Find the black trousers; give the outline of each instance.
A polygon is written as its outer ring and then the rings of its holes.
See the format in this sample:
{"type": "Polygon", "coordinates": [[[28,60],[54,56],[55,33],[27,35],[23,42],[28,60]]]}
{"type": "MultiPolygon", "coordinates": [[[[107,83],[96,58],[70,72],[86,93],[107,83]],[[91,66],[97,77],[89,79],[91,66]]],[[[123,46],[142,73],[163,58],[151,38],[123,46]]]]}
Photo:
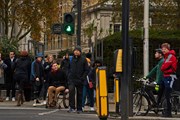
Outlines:
{"type": "Polygon", "coordinates": [[[15,80],[14,82],[13,77],[7,77],[6,80],[6,97],[10,97],[10,90],[12,90],[12,97],[15,97],[15,91],[16,93],[15,86],[15,80]]]}
{"type": "Polygon", "coordinates": [[[82,111],[82,96],[83,84],[79,83],[81,84],[70,83],[69,86],[69,102],[70,108],[75,109],[76,107],[74,106],[77,106],[77,111],[82,111]],[[75,94],[76,96],[77,101],[76,99],[77,102],[77,105],[75,105],[75,94]]]}
{"type": "Polygon", "coordinates": [[[35,80],[33,84],[34,95],[34,99],[38,99],[40,97],[40,93],[42,88],[42,84],[39,80],[38,84],[35,80]]]}

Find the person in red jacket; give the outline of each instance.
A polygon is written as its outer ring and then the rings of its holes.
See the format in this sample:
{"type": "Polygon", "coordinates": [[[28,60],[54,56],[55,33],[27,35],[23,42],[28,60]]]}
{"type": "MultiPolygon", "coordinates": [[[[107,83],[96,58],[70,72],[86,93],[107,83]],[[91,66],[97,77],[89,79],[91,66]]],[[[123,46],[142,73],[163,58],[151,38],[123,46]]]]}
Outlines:
{"type": "Polygon", "coordinates": [[[170,50],[170,44],[166,43],[163,43],[161,46],[163,54],[164,54],[164,61],[161,67],[161,72],[162,70],[164,78],[163,80],[165,88],[164,95],[165,93],[165,98],[167,102],[167,109],[166,107],[163,113],[163,117],[172,117],[171,110],[170,96],[172,91],[172,86],[175,78],[176,78],[175,74],[177,67],[177,60],[175,55],[176,55],[175,51],[174,50],[170,50]]]}

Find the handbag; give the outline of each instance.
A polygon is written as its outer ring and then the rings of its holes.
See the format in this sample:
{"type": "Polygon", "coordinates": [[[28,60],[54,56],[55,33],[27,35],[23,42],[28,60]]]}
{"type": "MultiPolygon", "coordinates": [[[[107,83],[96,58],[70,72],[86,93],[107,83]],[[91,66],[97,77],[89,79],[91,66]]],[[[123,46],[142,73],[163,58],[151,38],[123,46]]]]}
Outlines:
{"type": "Polygon", "coordinates": [[[87,75],[87,79],[89,87],[91,90],[93,88],[93,84],[90,80],[89,82],[89,77],[87,75]]]}

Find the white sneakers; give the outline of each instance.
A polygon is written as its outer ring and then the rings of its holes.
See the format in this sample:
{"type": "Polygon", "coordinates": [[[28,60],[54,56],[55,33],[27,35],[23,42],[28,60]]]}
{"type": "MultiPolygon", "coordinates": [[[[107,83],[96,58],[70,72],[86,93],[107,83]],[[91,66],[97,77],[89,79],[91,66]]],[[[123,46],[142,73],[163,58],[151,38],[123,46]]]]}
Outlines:
{"type": "Polygon", "coordinates": [[[40,106],[44,105],[42,104],[44,103],[38,102],[40,101],[35,99],[33,105],[33,107],[40,106]]]}
{"type": "Polygon", "coordinates": [[[13,97],[12,99],[13,103],[15,101],[15,97],[13,97]]]}
{"type": "MultiPolygon", "coordinates": [[[[90,111],[95,111],[94,107],[90,107],[90,111]]],[[[83,106],[82,109],[83,113],[85,110],[85,108],[83,106]]],[[[87,109],[86,108],[86,110],[87,110],[87,109]]]]}
{"type": "Polygon", "coordinates": [[[90,107],[90,111],[95,111],[94,107],[90,107]]]}
{"type": "Polygon", "coordinates": [[[9,101],[9,97],[5,97],[7,98],[4,100],[9,101]]]}
{"type": "MultiPolygon", "coordinates": [[[[8,97],[7,96],[5,100],[8,101],[11,99],[8,97]]],[[[15,101],[15,97],[12,97],[12,101],[14,102],[15,101]]]]}

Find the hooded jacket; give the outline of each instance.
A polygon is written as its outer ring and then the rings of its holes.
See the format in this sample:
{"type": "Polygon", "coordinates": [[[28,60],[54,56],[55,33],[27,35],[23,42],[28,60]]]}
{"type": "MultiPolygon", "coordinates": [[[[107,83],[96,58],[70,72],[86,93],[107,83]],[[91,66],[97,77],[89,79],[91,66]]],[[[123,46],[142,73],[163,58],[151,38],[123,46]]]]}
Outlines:
{"type": "Polygon", "coordinates": [[[156,74],[156,78],[155,82],[159,84],[161,84],[161,82],[163,78],[163,72],[161,71],[161,67],[163,63],[164,59],[162,58],[161,58],[158,63],[149,73],[146,77],[146,78],[150,78],[155,74],[156,74]]]}
{"type": "Polygon", "coordinates": [[[68,77],[69,82],[71,85],[71,82],[76,84],[77,82],[77,84],[81,83],[83,86],[83,84],[86,79],[86,77],[89,71],[88,69],[88,65],[87,61],[84,57],[80,56],[77,57],[73,56],[72,61],[70,64],[70,67],[68,77]]]}
{"type": "Polygon", "coordinates": [[[164,76],[164,77],[168,77],[172,74],[175,74],[177,67],[177,60],[175,56],[176,54],[174,50],[173,50],[169,51],[169,53],[165,54],[164,55],[164,61],[161,67],[161,71],[163,72],[164,76]]]}
{"type": "Polygon", "coordinates": [[[17,60],[15,63],[15,68],[14,77],[15,75],[14,79],[18,76],[22,76],[26,79],[24,80],[29,80],[30,73],[31,65],[30,59],[27,57],[21,57],[18,59],[17,60]]]}

